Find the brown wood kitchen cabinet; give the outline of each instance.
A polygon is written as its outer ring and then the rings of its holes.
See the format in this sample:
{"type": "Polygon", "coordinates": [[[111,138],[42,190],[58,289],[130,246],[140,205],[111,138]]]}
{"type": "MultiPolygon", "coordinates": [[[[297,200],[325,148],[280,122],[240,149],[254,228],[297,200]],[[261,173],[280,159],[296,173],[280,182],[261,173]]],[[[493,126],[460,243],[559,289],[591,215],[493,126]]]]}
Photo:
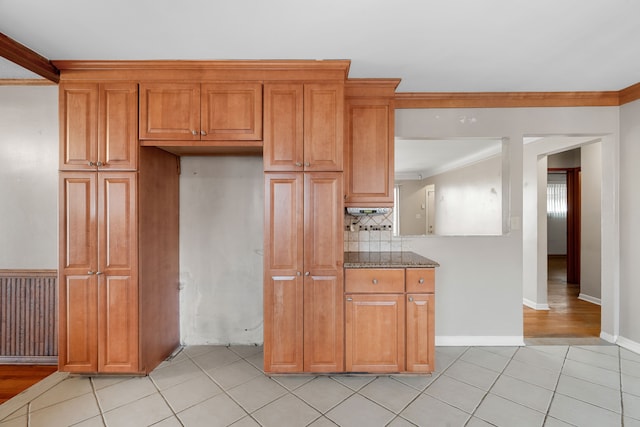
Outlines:
{"type": "Polygon", "coordinates": [[[345,110],[345,128],[346,132],[345,145],[345,207],[393,207],[394,171],[394,110],[393,99],[399,80],[379,79],[351,79],[345,86],[346,105],[345,110]]]}
{"type": "Polygon", "coordinates": [[[60,247],[60,309],[61,313],[59,331],[61,341],[66,344],[59,347],[60,369],[69,372],[138,372],[138,317],[136,179],[136,172],[64,172],[60,177],[61,236],[60,247]]]}
{"type": "Polygon", "coordinates": [[[182,83],[142,82],[140,86],[140,122],[139,139],[144,140],[222,141],[262,141],[262,83],[233,83],[220,82],[202,83],[182,83]]]}
{"type": "Polygon", "coordinates": [[[136,83],[61,83],[59,93],[59,109],[61,118],[60,129],[60,170],[137,170],[137,117],[138,89],[136,83]]]}
{"type": "Polygon", "coordinates": [[[344,83],[295,83],[291,84],[265,83],[264,116],[264,171],[343,171],[344,83]]]}
{"type": "Polygon", "coordinates": [[[337,372],[343,370],[343,271],[342,267],[343,241],[341,226],[343,220],[342,193],[342,172],[323,172],[295,173],[265,173],[265,233],[264,316],[264,371],[270,373],[299,372],[337,372]]]}
{"type": "Polygon", "coordinates": [[[435,335],[434,325],[435,283],[434,268],[346,268],[345,274],[345,369],[349,372],[391,373],[396,372],[431,372],[435,369],[434,363],[435,335]]]}

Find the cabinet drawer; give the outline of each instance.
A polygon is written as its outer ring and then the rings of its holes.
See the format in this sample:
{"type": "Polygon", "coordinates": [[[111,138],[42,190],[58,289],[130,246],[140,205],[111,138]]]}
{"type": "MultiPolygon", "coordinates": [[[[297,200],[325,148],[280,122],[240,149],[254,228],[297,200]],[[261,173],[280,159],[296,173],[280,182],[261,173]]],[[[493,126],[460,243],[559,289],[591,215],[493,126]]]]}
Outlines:
{"type": "Polygon", "coordinates": [[[435,268],[417,268],[413,269],[409,268],[406,271],[406,292],[433,293],[435,290],[435,268]]]}
{"type": "Polygon", "coordinates": [[[345,292],[358,293],[400,293],[404,292],[404,269],[371,269],[366,268],[362,269],[345,269],[345,292]]]}

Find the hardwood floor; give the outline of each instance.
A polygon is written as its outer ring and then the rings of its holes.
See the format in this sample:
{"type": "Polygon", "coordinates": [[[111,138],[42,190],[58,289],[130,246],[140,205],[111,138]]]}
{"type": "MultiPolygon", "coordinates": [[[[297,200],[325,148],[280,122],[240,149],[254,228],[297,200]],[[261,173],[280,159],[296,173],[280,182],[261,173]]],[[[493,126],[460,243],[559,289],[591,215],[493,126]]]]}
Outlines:
{"type": "Polygon", "coordinates": [[[524,338],[576,338],[599,337],[600,331],[601,306],[578,299],[579,291],[579,285],[566,283],[566,257],[550,256],[548,264],[548,303],[551,310],[535,310],[528,307],[523,307],[524,313],[524,338]]]}
{"type": "Polygon", "coordinates": [[[0,405],[14,396],[53,373],[57,371],[57,366],[47,365],[0,365],[0,405]]]}

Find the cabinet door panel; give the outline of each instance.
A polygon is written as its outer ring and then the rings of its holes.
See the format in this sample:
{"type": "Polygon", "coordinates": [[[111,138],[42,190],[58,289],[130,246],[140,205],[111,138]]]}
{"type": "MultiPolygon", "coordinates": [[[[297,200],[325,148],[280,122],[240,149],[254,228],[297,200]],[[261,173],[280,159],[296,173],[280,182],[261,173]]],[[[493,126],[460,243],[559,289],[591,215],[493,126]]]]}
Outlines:
{"type": "Polygon", "coordinates": [[[244,84],[202,84],[201,113],[201,128],[204,132],[201,136],[201,140],[262,140],[262,85],[258,83],[248,83],[244,84]]]}
{"type": "Polygon", "coordinates": [[[100,300],[98,329],[99,333],[99,352],[98,365],[101,372],[110,373],[125,372],[129,373],[138,371],[138,297],[136,280],[129,276],[107,276],[100,279],[100,300]]]}
{"type": "Polygon", "coordinates": [[[138,100],[138,94],[137,85],[132,83],[113,83],[100,85],[100,95],[98,137],[98,153],[97,160],[102,163],[101,170],[135,170],[137,166],[138,138],[137,130],[138,126],[137,118],[138,100]]]}
{"type": "Polygon", "coordinates": [[[264,284],[264,368],[266,372],[301,372],[303,368],[303,290],[302,272],[303,254],[303,181],[300,173],[266,173],[265,178],[265,201],[264,284]]]}
{"type": "Polygon", "coordinates": [[[305,271],[315,275],[337,276],[342,274],[342,269],[344,253],[344,245],[342,228],[343,220],[342,172],[321,172],[319,173],[305,173],[305,203],[304,210],[305,238],[304,261],[305,271]]]}
{"type": "Polygon", "coordinates": [[[303,372],[303,286],[301,276],[266,276],[264,282],[265,286],[264,293],[264,372],[303,372]]]}
{"type": "Polygon", "coordinates": [[[303,181],[302,174],[291,173],[287,174],[280,174],[266,173],[265,178],[265,240],[264,244],[265,262],[265,270],[269,270],[274,275],[294,275],[302,271],[303,259],[303,181]]]}
{"type": "Polygon", "coordinates": [[[346,146],[347,175],[346,180],[347,205],[391,205],[393,201],[393,164],[394,160],[393,127],[393,113],[388,100],[349,100],[347,104],[347,131],[348,135],[346,146]]]}
{"type": "Polygon", "coordinates": [[[59,349],[59,369],[68,372],[97,372],[97,305],[98,301],[97,292],[97,276],[79,275],[80,276],[63,275],[60,285],[59,311],[60,309],[59,324],[60,342],[59,349]]]}
{"type": "Polygon", "coordinates": [[[404,296],[391,294],[378,295],[370,294],[363,295],[357,294],[347,294],[347,301],[345,305],[345,341],[346,349],[345,354],[346,370],[353,372],[398,372],[404,370],[405,322],[404,296]]]}
{"type": "Polygon", "coordinates": [[[97,128],[98,84],[64,84],[60,86],[59,99],[59,109],[61,117],[60,132],[60,170],[96,170],[95,166],[88,164],[97,160],[97,128]]]}
{"type": "Polygon", "coordinates": [[[304,372],[338,372],[344,370],[344,342],[343,305],[342,301],[343,295],[343,281],[342,276],[312,276],[305,277],[304,283],[304,372]]]}
{"type": "Polygon", "coordinates": [[[96,196],[96,173],[66,172],[60,175],[59,204],[60,208],[59,219],[60,244],[59,252],[60,256],[60,271],[70,275],[79,275],[97,271],[97,227],[96,196]]]}
{"type": "Polygon", "coordinates": [[[302,171],[304,158],[303,153],[303,84],[264,84],[264,139],[263,158],[265,171],[302,171]]]}
{"type": "Polygon", "coordinates": [[[140,88],[140,113],[139,139],[172,140],[200,140],[200,84],[176,83],[141,83],[140,88]]]}
{"type": "Polygon", "coordinates": [[[408,294],[406,306],[407,358],[407,371],[416,372],[432,372],[435,368],[434,361],[435,347],[434,312],[435,298],[434,294],[408,294]]]}
{"type": "Polygon", "coordinates": [[[342,171],[343,167],[344,111],[344,86],[339,84],[305,84],[304,89],[304,153],[305,171],[342,171]]]}

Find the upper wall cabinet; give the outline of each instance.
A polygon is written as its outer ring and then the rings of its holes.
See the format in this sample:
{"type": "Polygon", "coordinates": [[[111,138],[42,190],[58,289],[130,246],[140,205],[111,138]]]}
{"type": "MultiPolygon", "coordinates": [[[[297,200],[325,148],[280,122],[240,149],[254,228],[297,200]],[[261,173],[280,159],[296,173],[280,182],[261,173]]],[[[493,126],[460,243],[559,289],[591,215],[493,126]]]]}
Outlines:
{"type": "Polygon", "coordinates": [[[275,84],[265,84],[265,106],[264,171],[343,171],[344,90],[344,84],[315,83],[311,84],[275,84]]]}
{"type": "Polygon", "coordinates": [[[140,88],[140,121],[139,136],[141,140],[226,141],[262,141],[262,83],[141,83],[140,88]]]}
{"type": "Polygon", "coordinates": [[[133,170],[137,168],[138,141],[137,136],[137,85],[133,83],[65,83],[60,85],[59,108],[61,117],[60,136],[60,170],[133,170]]]}
{"type": "Polygon", "coordinates": [[[394,144],[394,118],[393,97],[398,80],[368,80],[362,81],[349,81],[346,90],[346,113],[345,174],[345,206],[393,206],[394,144]]]}

